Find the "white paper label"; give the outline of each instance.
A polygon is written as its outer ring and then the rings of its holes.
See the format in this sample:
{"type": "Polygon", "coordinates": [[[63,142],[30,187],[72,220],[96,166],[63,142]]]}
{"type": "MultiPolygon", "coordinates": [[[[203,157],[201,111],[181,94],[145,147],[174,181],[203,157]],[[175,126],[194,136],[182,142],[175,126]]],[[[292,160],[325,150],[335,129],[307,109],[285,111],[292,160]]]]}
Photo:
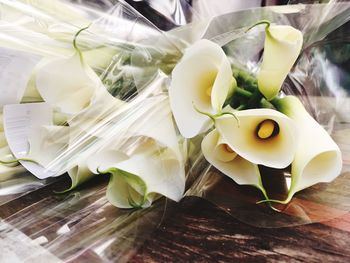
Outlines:
{"type": "MultiPolygon", "coordinates": [[[[13,154],[18,158],[26,157],[29,151],[29,145],[28,138],[33,127],[44,125],[52,125],[53,111],[49,105],[45,103],[31,103],[27,104],[21,104],[5,105],[3,115],[4,125],[4,129],[8,144],[13,154]]],[[[53,173],[45,170],[42,166],[30,162],[20,161],[21,163],[27,170],[40,179],[44,179],[53,176],[53,173]]]]}
{"type": "Polygon", "coordinates": [[[34,67],[38,63],[41,58],[39,56],[27,53],[4,48],[0,48],[0,107],[9,104],[19,103],[23,96],[28,82],[33,72],[34,67]]]}

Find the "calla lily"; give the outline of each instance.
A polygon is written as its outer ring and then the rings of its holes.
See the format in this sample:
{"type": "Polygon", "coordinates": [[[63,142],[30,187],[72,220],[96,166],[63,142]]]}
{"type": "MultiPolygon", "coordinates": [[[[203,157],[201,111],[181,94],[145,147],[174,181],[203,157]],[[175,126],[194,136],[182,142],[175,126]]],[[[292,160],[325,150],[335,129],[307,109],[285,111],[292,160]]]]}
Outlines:
{"type": "Polygon", "coordinates": [[[182,198],[185,186],[185,180],[184,161],[179,146],[171,116],[170,108],[167,101],[160,101],[153,106],[157,109],[145,120],[140,120],[130,127],[127,132],[123,134],[123,138],[116,138],[123,143],[118,143],[107,150],[104,150],[88,159],[88,167],[94,173],[111,173],[111,178],[107,190],[107,197],[110,202],[116,206],[121,208],[144,207],[150,206],[153,201],[161,195],[165,196],[173,200],[178,201],[182,198]]]}
{"type": "Polygon", "coordinates": [[[303,41],[303,36],[300,31],[290,26],[282,25],[268,25],[266,28],[266,35],[264,49],[263,59],[258,77],[258,87],[260,91],[265,97],[266,99],[270,100],[276,96],[279,92],[285,79],[300,53],[303,41]]]}
{"type": "Polygon", "coordinates": [[[246,160],[240,156],[232,150],[221,136],[217,130],[213,130],[203,139],[202,144],[202,151],[207,161],[223,173],[228,176],[232,179],[238,184],[243,185],[251,185],[256,187],[261,190],[265,197],[267,197],[264,187],[263,187],[258,166],[246,160]]]}
{"type": "Polygon", "coordinates": [[[89,168],[96,173],[111,173],[111,178],[107,190],[107,199],[114,205],[121,208],[131,208],[135,206],[148,207],[153,201],[158,194],[163,195],[175,201],[179,201],[182,198],[185,184],[183,167],[173,152],[165,151],[161,150],[158,146],[152,146],[148,145],[147,147],[142,146],[137,150],[139,152],[128,155],[118,151],[111,151],[103,152],[99,155],[94,156],[94,160],[89,161],[89,168]]]}
{"type": "MultiPolygon", "coordinates": [[[[30,148],[29,157],[45,168],[49,167],[50,164],[69,146],[70,136],[70,128],[62,126],[40,126],[34,129],[29,139],[30,148]]],[[[71,179],[71,187],[64,191],[68,191],[73,189],[79,185],[91,179],[94,175],[88,168],[86,162],[86,158],[81,157],[77,164],[73,165],[73,167],[67,171],[71,179]]]]}
{"type": "Polygon", "coordinates": [[[28,139],[30,147],[30,150],[28,156],[44,167],[46,167],[67,147],[67,143],[69,140],[69,127],[49,125],[43,125],[41,126],[37,126],[32,128],[31,132],[28,139]]]}
{"type": "Polygon", "coordinates": [[[70,177],[71,181],[71,187],[64,191],[69,191],[75,188],[79,185],[88,181],[94,177],[96,175],[89,170],[87,166],[86,159],[83,159],[79,164],[72,168],[67,172],[70,177]]]}
{"type": "Polygon", "coordinates": [[[226,56],[221,47],[207,40],[200,40],[186,50],[184,56],[174,69],[172,75],[172,81],[169,90],[170,103],[176,122],[181,134],[188,139],[195,136],[199,133],[205,131],[208,126],[208,119],[197,111],[195,107],[202,111],[212,114],[220,113],[225,101],[231,95],[236,84],[236,80],[232,77],[232,72],[230,64],[226,56]]]}
{"type": "Polygon", "coordinates": [[[224,115],[215,119],[215,126],[223,139],[233,151],[243,158],[253,163],[275,168],[283,168],[288,166],[294,160],[296,137],[296,129],[293,121],[285,115],[275,110],[269,109],[254,109],[248,110],[238,111],[234,113],[236,118],[231,115],[224,115]]]}
{"type": "Polygon", "coordinates": [[[63,58],[55,59],[47,62],[38,69],[36,73],[36,86],[40,94],[44,101],[50,104],[54,107],[59,108],[61,112],[66,113],[74,114],[81,111],[90,104],[97,89],[103,86],[99,78],[87,64],[83,60],[80,53],[76,51],[76,54],[67,59],[63,58]]]}
{"type": "Polygon", "coordinates": [[[297,98],[292,96],[287,96],[287,97],[280,99],[277,104],[279,110],[292,118],[295,122],[301,134],[300,135],[296,145],[296,155],[291,168],[292,180],[287,199],[283,202],[288,203],[296,192],[321,182],[329,182],[335,179],[340,174],[342,167],[342,158],[340,149],[325,130],[311,117],[297,98]]]}

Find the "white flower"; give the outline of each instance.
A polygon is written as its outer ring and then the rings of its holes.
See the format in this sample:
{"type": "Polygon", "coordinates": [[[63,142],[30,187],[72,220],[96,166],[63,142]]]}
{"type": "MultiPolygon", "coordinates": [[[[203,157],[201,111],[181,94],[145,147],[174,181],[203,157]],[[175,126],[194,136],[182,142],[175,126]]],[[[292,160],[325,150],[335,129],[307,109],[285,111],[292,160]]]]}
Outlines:
{"type": "Polygon", "coordinates": [[[223,173],[233,179],[237,184],[244,185],[251,185],[256,187],[261,190],[266,198],[266,193],[262,183],[259,170],[257,165],[250,162],[235,153],[220,135],[217,130],[213,130],[203,139],[202,144],[202,151],[207,161],[223,173]]]}
{"type": "Polygon", "coordinates": [[[61,112],[65,113],[74,114],[81,111],[89,105],[98,88],[104,88],[99,78],[89,66],[83,61],[78,51],[77,53],[69,58],[61,58],[50,60],[46,63],[43,63],[40,68],[37,69],[36,74],[36,87],[44,101],[56,108],[60,109],[61,112]]]}
{"type": "Polygon", "coordinates": [[[296,60],[300,52],[303,41],[303,36],[300,31],[290,26],[280,25],[272,25],[266,27],[266,35],[264,49],[263,60],[258,77],[258,87],[260,91],[265,97],[266,99],[270,100],[278,94],[284,81],[296,60]]]}
{"type": "Polygon", "coordinates": [[[208,125],[208,118],[196,111],[195,107],[202,111],[212,114],[219,113],[222,109],[224,103],[228,96],[232,93],[236,83],[232,76],[232,72],[230,64],[226,56],[221,47],[207,40],[200,40],[186,50],[184,56],[174,69],[172,75],[172,81],[169,90],[170,103],[176,122],[181,134],[188,139],[195,136],[199,133],[205,131],[208,125]]]}
{"type": "Polygon", "coordinates": [[[230,147],[234,151],[240,156],[252,163],[275,168],[283,168],[288,166],[292,162],[295,153],[296,133],[294,122],[285,115],[275,110],[267,109],[253,109],[249,110],[238,111],[234,113],[237,119],[230,115],[224,115],[215,119],[215,126],[223,139],[230,147]]]}
{"type": "Polygon", "coordinates": [[[292,96],[287,96],[279,101],[278,106],[279,110],[283,112],[295,121],[297,127],[300,132],[300,135],[296,145],[296,155],[291,167],[292,180],[287,199],[283,202],[288,203],[296,192],[321,182],[329,182],[335,179],[340,174],[342,167],[342,161],[341,152],[339,148],[326,131],[311,117],[297,98],[292,96]]]}
{"type": "Polygon", "coordinates": [[[152,145],[154,142],[148,142],[147,146],[143,145],[136,149],[131,155],[127,155],[120,151],[106,151],[96,155],[89,162],[89,167],[93,172],[110,173],[111,177],[107,190],[107,199],[114,205],[121,208],[131,208],[135,206],[146,207],[150,206],[153,201],[159,194],[167,197],[173,200],[178,201],[182,198],[184,190],[185,183],[183,167],[173,152],[162,149],[157,145],[152,145]],[[99,164],[96,166],[93,164],[99,164]]]}
{"type": "Polygon", "coordinates": [[[123,133],[117,135],[115,145],[114,144],[91,157],[88,161],[88,166],[93,173],[111,173],[111,178],[107,190],[107,198],[114,205],[121,208],[144,207],[150,206],[153,201],[161,195],[165,196],[173,200],[178,201],[182,198],[185,186],[185,179],[184,160],[181,152],[176,134],[168,101],[159,102],[152,99],[153,103],[152,110],[153,114],[148,114],[146,118],[138,119],[123,133]]]}

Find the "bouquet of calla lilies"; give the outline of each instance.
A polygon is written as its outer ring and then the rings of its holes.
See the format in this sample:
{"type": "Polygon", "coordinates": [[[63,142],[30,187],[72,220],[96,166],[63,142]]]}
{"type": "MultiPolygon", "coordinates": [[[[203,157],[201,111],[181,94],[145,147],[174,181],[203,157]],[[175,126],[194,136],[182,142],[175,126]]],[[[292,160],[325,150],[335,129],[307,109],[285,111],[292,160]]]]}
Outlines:
{"type": "Polygon", "coordinates": [[[288,203],[296,192],[320,182],[330,182],[340,174],[342,167],[342,159],[340,150],[337,145],[323,128],[311,117],[297,98],[293,96],[282,96],[280,90],[285,79],[299,55],[303,41],[303,36],[300,31],[290,26],[272,25],[267,21],[262,21],[255,25],[266,24],[265,29],[266,34],[265,39],[263,60],[257,78],[238,85],[233,73],[230,62],[221,47],[207,40],[200,40],[186,50],[184,56],[176,66],[172,74],[172,80],[169,90],[170,103],[176,122],[181,134],[186,138],[194,137],[200,133],[207,132],[201,144],[203,154],[209,163],[241,185],[251,185],[259,188],[268,202],[288,203]],[[258,165],[279,169],[291,167],[291,183],[286,200],[270,200],[263,186],[258,165]]]}
{"type": "MultiPolygon", "coordinates": [[[[242,35],[249,36],[253,30],[263,30],[264,37],[262,61],[257,73],[238,67],[238,63],[217,42],[199,37],[195,41],[179,40],[176,33],[166,35],[143,25],[132,29],[140,33],[118,38],[105,32],[107,21],[117,25],[124,22],[112,16],[98,20],[88,19],[81,13],[75,12],[70,5],[55,1],[51,2],[59,12],[49,12],[51,5],[44,1],[31,9],[26,9],[21,1],[10,1],[3,6],[8,9],[8,16],[1,20],[0,28],[9,29],[7,36],[0,31],[0,47],[4,58],[0,60],[8,70],[0,77],[11,86],[1,89],[0,156],[0,179],[22,171],[23,167],[39,179],[59,176],[67,173],[71,179],[71,187],[63,192],[71,191],[96,176],[109,175],[110,179],[106,191],[108,201],[118,208],[146,208],[162,196],[178,202],[185,194],[186,183],[191,166],[189,160],[194,157],[191,145],[200,150],[208,163],[240,185],[250,185],[259,189],[263,195],[260,202],[288,204],[297,192],[321,182],[332,182],[342,171],[342,157],[340,149],[323,127],[310,115],[297,97],[284,94],[281,89],[290,71],[298,58],[303,46],[303,33],[290,25],[278,24],[266,20],[256,21],[256,25],[246,24],[242,29],[242,35]],[[286,199],[278,200],[270,198],[263,184],[261,167],[286,170],[292,176],[286,199]],[[26,34],[26,39],[42,39],[41,45],[45,48],[19,40],[26,34]],[[23,14],[23,20],[15,20],[23,14]],[[146,38],[137,38],[144,33],[146,38]]],[[[200,24],[196,30],[205,30],[207,25],[200,24]]],[[[114,33],[117,37],[125,33],[123,29],[114,33]]],[[[90,10],[89,15],[100,16],[90,10]]]]}

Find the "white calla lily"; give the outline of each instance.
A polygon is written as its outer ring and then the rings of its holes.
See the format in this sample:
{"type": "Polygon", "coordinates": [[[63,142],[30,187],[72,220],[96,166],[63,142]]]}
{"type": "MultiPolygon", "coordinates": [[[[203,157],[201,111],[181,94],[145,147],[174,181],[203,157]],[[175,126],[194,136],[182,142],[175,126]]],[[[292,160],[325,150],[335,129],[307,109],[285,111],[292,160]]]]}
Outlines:
{"type": "Polygon", "coordinates": [[[234,113],[236,117],[229,115],[224,115],[215,119],[215,124],[216,128],[224,140],[230,147],[234,151],[240,156],[252,163],[266,166],[274,168],[284,168],[288,166],[294,158],[296,139],[296,131],[294,123],[289,117],[275,110],[269,109],[252,109],[248,110],[238,111],[234,113]]]}
{"type": "Polygon", "coordinates": [[[50,104],[54,107],[59,108],[61,112],[66,113],[74,114],[81,111],[90,104],[97,89],[103,87],[101,81],[91,68],[83,61],[79,52],[75,52],[77,53],[69,58],[60,58],[49,61],[41,66],[36,73],[36,87],[44,101],[50,104]]]}
{"type": "Polygon", "coordinates": [[[89,163],[89,168],[96,173],[111,173],[111,178],[107,190],[107,199],[114,205],[121,208],[131,208],[135,206],[148,207],[153,201],[158,194],[165,196],[175,201],[179,201],[183,196],[185,184],[184,173],[182,164],[178,161],[177,156],[171,151],[161,149],[157,146],[149,144],[147,147],[142,146],[137,149],[137,153],[133,152],[130,156],[118,151],[106,151],[96,155],[89,163]]]}
{"type": "Polygon", "coordinates": [[[263,59],[260,70],[258,74],[258,87],[260,91],[265,97],[269,101],[278,94],[284,81],[300,53],[303,41],[303,35],[300,31],[290,26],[282,25],[268,25],[266,28],[266,35],[264,49],[263,59]]]}
{"type": "Polygon", "coordinates": [[[225,54],[220,46],[208,40],[200,40],[187,49],[181,61],[177,64],[172,73],[172,81],[169,90],[170,103],[176,122],[181,134],[188,139],[195,136],[199,133],[205,131],[208,126],[208,119],[204,116],[196,111],[195,107],[202,111],[207,112],[211,114],[215,114],[221,111],[225,101],[232,93],[236,83],[235,79],[232,76],[232,72],[230,64],[225,54]]]}
{"type": "Polygon", "coordinates": [[[83,159],[80,163],[72,168],[67,172],[71,180],[71,187],[64,191],[69,191],[75,188],[79,185],[88,181],[94,177],[96,175],[89,170],[87,166],[86,159],[83,159]]]}
{"type": "MultiPolygon", "coordinates": [[[[45,169],[50,166],[51,163],[56,160],[59,155],[65,151],[69,145],[70,139],[71,141],[70,129],[69,127],[61,126],[39,126],[33,129],[29,139],[30,148],[29,157],[35,161],[45,169]]],[[[79,185],[91,179],[94,175],[88,168],[86,162],[86,158],[81,157],[74,166],[67,171],[71,179],[71,187],[64,191],[69,191],[73,189],[79,185]]]]}
{"type": "Polygon", "coordinates": [[[44,167],[48,167],[53,160],[62,152],[64,151],[67,146],[67,142],[69,141],[69,127],[62,126],[46,125],[40,125],[38,126],[32,127],[28,139],[29,145],[30,145],[28,157],[34,160],[38,164],[44,167]]]}
{"type": "Polygon", "coordinates": [[[297,142],[295,159],[294,160],[291,168],[292,180],[287,199],[283,203],[288,203],[296,192],[300,191],[317,183],[324,182],[330,182],[336,178],[340,173],[342,169],[342,158],[340,149],[329,135],[309,114],[305,109],[300,101],[295,96],[288,96],[279,100],[277,105],[279,110],[292,118],[295,122],[298,129],[301,133],[297,142]]]}
{"type": "Polygon", "coordinates": [[[110,202],[116,206],[121,208],[144,207],[150,206],[153,201],[161,195],[165,196],[173,200],[178,201],[182,198],[185,186],[185,180],[184,159],[181,152],[173,123],[169,105],[167,100],[165,101],[160,101],[154,105],[155,109],[149,118],[140,120],[134,123],[123,136],[123,138],[118,137],[119,142],[114,145],[110,145],[109,149],[104,150],[88,159],[88,167],[94,173],[111,173],[111,178],[107,190],[107,197],[110,202]]]}
{"type": "Polygon", "coordinates": [[[264,195],[266,199],[267,197],[266,192],[263,186],[258,166],[246,160],[230,149],[228,145],[223,138],[222,138],[217,130],[213,130],[203,139],[202,144],[202,151],[207,161],[210,163],[220,171],[232,179],[238,184],[243,185],[251,185],[257,187],[264,195]]]}

